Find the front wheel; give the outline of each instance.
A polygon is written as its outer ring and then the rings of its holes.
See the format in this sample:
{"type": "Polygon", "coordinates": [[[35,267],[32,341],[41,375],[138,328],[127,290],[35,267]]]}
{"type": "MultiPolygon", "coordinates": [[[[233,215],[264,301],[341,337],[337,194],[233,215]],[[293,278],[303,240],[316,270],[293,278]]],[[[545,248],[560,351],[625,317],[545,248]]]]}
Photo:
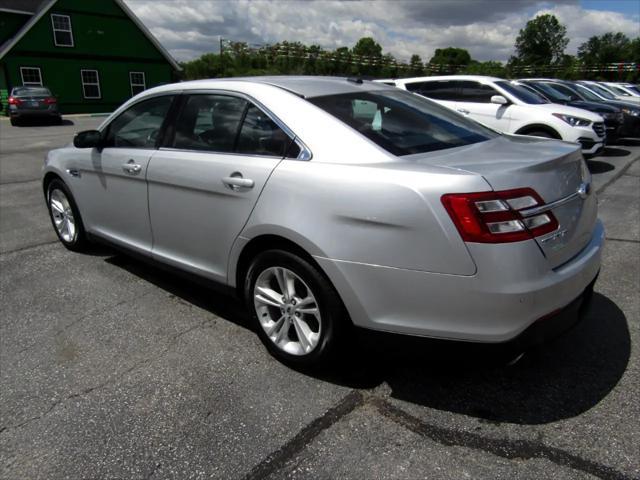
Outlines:
{"type": "Polygon", "coordinates": [[[82,220],[75,201],[68,188],[60,179],[54,179],[48,184],[46,197],[48,209],[53,226],[59,239],[64,246],[70,250],[75,251],[84,251],[88,245],[82,220]]]}
{"type": "Polygon", "coordinates": [[[338,294],[318,269],[306,260],[286,251],[278,250],[270,250],[257,255],[248,270],[244,286],[245,301],[254,322],[258,335],[272,355],[285,363],[302,367],[317,367],[326,366],[335,356],[346,331],[346,313],[338,294]]]}
{"type": "Polygon", "coordinates": [[[553,139],[557,138],[555,137],[550,133],[546,131],[541,130],[539,131],[535,131],[527,132],[527,134],[525,135],[532,136],[541,137],[544,138],[553,139]]]}

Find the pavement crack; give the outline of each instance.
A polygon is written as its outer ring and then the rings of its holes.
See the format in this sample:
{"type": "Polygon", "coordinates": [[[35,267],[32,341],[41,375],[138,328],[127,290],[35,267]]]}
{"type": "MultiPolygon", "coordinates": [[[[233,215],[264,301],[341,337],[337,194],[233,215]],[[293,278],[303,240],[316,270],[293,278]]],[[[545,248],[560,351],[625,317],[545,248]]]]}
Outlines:
{"type": "Polygon", "coordinates": [[[47,246],[52,244],[59,243],[59,240],[55,240],[49,241],[23,247],[11,250],[5,251],[0,252],[0,256],[9,254],[22,252],[33,249],[38,248],[43,246],[47,246]]]}
{"type": "Polygon", "coordinates": [[[618,238],[606,237],[606,241],[620,242],[631,243],[640,243],[640,240],[630,239],[622,239],[618,238]]]}
{"type": "Polygon", "coordinates": [[[18,429],[33,422],[40,420],[45,417],[60,405],[74,398],[80,398],[114,383],[131,372],[144,365],[149,364],[163,357],[177,342],[179,338],[199,328],[205,327],[209,320],[205,320],[171,336],[165,348],[157,354],[141,360],[125,370],[110,377],[106,380],[92,387],[85,388],[79,392],[74,393],[52,403],[47,410],[40,414],[15,425],[0,427],[0,435],[11,430],[18,429]]]}
{"type": "Polygon", "coordinates": [[[253,468],[248,474],[243,477],[244,480],[256,480],[265,478],[281,469],[286,463],[292,459],[300,452],[305,449],[308,444],[323,431],[329,428],[364,403],[364,397],[361,392],[353,390],[335,405],[325,412],[322,416],[318,417],[301,429],[297,434],[281,447],[270,454],[253,468]]]}
{"type": "Polygon", "coordinates": [[[429,424],[393,405],[383,398],[373,397],[368,401],[385,417],[421,436],[446,446],[458,446],[483,451],[501,457],[509,459],[545,459],[557,465],[566,467],[607,480],[628,480],[632,478],[610,467],[578,456],[564,450],[546,445],[539,441],[502,439],[488,437],[475,433],[456,430],[429,424]]]}

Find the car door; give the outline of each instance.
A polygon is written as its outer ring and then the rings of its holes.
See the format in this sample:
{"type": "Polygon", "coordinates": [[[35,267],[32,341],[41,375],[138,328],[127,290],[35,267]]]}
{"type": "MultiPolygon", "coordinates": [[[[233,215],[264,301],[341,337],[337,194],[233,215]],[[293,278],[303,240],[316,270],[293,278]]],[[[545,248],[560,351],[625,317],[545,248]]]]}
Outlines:
{"type": "Polygon", "coordinates": [[[169,128],[166,141],[151,160],[147,177],[149,184],[149,212],[154,235],[153,256],[159,260],[226,284],[228,255],[234,242],[244,226],[270,174],[290,149],[295,148],[292,139],[262,110],[245,98],[227,93],[186,94],[174,127],[169,128]]]}
{"type": "Polygon", "coordinates": [[[492,103],[490,98],[495,95],[503,95],[489,85],[483,84],[476,81],[465,81],[459,81],[460,93],[457,104],[458,111],[483,124],[500,131],[508,132],[510,125],[510,104],[503,105],[492,103]]]}
{"type": "Polygon", "coordinates": [[[155,151],[157,138],[174,99],[173,95],[163,95],[136,103],[115,118],[103,131],[103,148],[83,153],[87,156],[77,163],[77,180],[74,184],[74,193],[78,196],[87,230],[118,244],[143,252],[150,252],[152,244],[152,237],[148,211],[147,187],[146,178],[149,160],[155,151]]]}

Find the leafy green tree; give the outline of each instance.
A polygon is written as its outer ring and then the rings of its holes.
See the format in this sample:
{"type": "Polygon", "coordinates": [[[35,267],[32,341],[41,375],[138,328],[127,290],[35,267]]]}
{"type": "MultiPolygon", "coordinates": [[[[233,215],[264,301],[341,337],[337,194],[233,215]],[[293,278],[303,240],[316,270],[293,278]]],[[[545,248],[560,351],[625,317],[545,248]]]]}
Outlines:
{"type": "Polygon", "coordinates": [[[434,55],[429,62],[431,64],[450,65],[461,66],[468,65],[471,61],[471,57],[468,51],[465,49],[453,47],[448,47],[441,49],[436,49],[434,55]]]}
{"type": "Polygon", "coordinates": [[[506,67],[500,62],[496,61],[490,61],[480,62],[472,60],[471,62],[463,71],[464,74],[477,75],[485,75],[499,77],[507,77],[506,67]]]}
{"type": "Polygon", "coordinates": [[[411,56],[409,64],[410,68],[410,76],[420,76],[424,75],[424,65],[420,56],[416,54],[411,56]]]}
{"type": "Polygon", "coordinates": [[[353,46],[352,53],[355,55],[377,57],[382,57],[382,48],[373,38],[369,37],[361,37],[358,41],[354,47],[353,46]]]}
{"type": "Polygon", "coordinates": [[[550,14],[542,14],[527,22],[526,26],[520,30],[516,40],[515,47],[517,53],[516,57],[520,64],[533,65],[547,65],[556,64],[560,62],[565,49],[570,41],[566,35],[566,27],[560,23],[554,15],[550,14]]]}
{"type": "Polygon", "coordinates": [[[620,32],[609,32],[599,36],[593,36],[578,47],[578,56],[581,61],[586,64],[598,64],[630,61],[632,54],[632,43],[626,35],[620,32]]]}

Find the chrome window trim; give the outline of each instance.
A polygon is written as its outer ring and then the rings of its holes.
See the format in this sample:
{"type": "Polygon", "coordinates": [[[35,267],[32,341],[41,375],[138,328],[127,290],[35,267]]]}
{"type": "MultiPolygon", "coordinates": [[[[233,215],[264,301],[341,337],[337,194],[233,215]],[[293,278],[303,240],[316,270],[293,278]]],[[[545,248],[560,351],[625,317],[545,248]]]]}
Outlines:
{"type": "Polygon", "coordinates": [[[172,152],[193,153],[211,155],[229,155],[247,157],[252,157],[272,159],[287,159],[281,156],[273,155],[267,155],[255,154],[232,152],[226,152],[207,150],[200,150],[179,148],[169,147],[161,147],[157,150],[162,151],[172,152]]]}

